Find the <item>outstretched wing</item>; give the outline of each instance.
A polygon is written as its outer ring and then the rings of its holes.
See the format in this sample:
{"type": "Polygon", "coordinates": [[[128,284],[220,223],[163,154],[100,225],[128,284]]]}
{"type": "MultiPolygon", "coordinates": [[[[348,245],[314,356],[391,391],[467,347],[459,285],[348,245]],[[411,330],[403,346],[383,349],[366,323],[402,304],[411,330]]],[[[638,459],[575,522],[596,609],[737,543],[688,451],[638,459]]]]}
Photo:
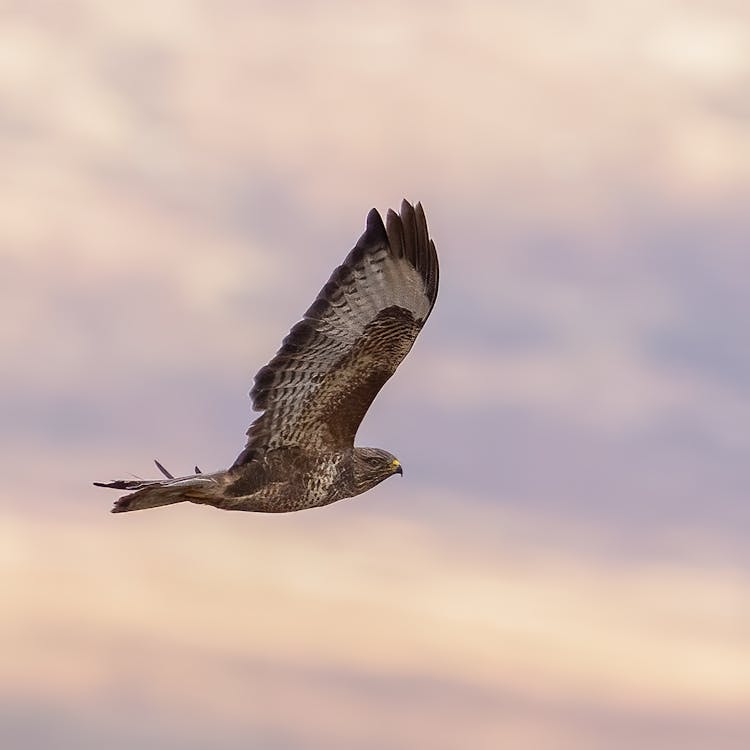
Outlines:
{"type": "Polygon", "coordinates": [[[403,201],[399,215],[389,210],[385,226],[375,208],[368,214],[366,230],[342,265],[337,268],[301,321],[292,328],[275,357],[257,373],[250,395],[254,409],[264,412],[249,428],[247,446],[233,465],[248,463],[261,451],[289,445],[315,449],[352,447],[356,430],[377,393],[406,356],[433,307],[438,292],[438,262],[434,244],[430,239],[423,209],[403,201]]]}

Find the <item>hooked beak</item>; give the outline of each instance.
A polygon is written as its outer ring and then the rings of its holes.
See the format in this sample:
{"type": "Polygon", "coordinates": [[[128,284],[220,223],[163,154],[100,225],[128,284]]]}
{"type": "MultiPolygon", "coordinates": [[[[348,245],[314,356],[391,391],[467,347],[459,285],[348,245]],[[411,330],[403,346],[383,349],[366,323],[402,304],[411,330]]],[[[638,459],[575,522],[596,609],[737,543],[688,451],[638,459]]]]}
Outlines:
{"type": "Polygon", "coordinates": [[[394,472],[395,473],[400,475],[403,476],[403,469],[401,465],[399,464],[396,468],[394,472]]]}

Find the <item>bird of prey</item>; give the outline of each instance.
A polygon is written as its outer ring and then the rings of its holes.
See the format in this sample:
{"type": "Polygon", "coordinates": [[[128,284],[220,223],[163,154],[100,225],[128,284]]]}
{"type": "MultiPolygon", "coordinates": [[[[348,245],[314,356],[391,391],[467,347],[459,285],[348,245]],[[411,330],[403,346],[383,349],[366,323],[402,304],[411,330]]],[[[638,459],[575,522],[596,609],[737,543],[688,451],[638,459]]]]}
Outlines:
{"type": "Polygon", "coordinates": [[[400,462],[388,450],[354,446],[355,433],[374,398],[407,354],[433,308],[438,290],[438,260],[421,205],[402,202],[400,215],[389,209],[385,224],[375,208],[368,213],[365,232],[344,261],[334,272],[302,319],[291,329],[274,358],[256,374],[250,396],[254,410],[263,412],[250,426],[245,448],[227,471],[194,474],[175,478],[156,461],[164,480],[119,480],[95,485],[131,492],[117,500],[111,512],[140,510],[187,501],[233,511],[287,512],[322,506],[361,494],[394,474],[404,475],[400,462]]]}

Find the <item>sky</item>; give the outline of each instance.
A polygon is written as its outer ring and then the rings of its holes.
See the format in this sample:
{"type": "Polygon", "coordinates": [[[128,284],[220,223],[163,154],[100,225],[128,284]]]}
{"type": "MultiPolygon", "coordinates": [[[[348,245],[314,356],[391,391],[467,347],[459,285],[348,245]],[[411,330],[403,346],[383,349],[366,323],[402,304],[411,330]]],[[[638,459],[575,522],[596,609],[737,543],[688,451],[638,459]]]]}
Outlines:
{"type": "Polygon", "coordinates": [[[293,750],[405,750],[412,747],[541,750],[744,750],[750,742],[750,463],[750,359],[746,322],[750,316],[750,9],[730,0],[463,2],[132,2],[11,0],[0,7],[0,408],[1,745],[7,747],[293,750]],[[91,485],[94,480],[154,475],[154,457],[176,472],[227,468],[244,445],[251,382],[363,231],[368,209],[397,208],[402,198],[423,203],[442,266],[439,300],[414,349],[378,397],[357,438],[398,455],[406,476],[328,508],[279,516],[226,513],[189,504],[112,517],[114,495],[91,485]]]}

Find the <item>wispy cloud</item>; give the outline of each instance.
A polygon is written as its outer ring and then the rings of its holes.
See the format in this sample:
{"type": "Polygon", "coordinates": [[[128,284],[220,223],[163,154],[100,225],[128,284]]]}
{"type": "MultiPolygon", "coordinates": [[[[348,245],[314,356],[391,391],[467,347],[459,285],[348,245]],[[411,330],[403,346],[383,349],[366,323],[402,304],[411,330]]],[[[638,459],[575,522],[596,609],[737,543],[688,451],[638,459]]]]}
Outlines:
{"type": "MultiPolygon", "coordinates": [[[[188,712],[190,726],[244,727],[248,730],[287,730],[289,701],[296,695],[294,724],[307,727],[309,748],[333,734],[356,745],[364,714],[393,712],[397,705],[386,695],[399,684],[415,686],[398,699],[422,715],[459,696],[451,721],[456,733],[472,736],[474,722],[480,721],[479,748],[512,738],[519,726],[490,721],[484,710],[518,705],[521,713],[550,712],[531,748],[554,734],[581,747],[598,746],[574,714],[587,711],[606,723],[615,715],[646,728],[652,715],[688,714],[720,731],[723,720],[742,727],[749,682],[737,665],[748,659],[750,615],[744,593],[748,584],[743,574],[727,569],[688,569],[659,564],[594,566],[541,551],[529,556],[502,527],[496,532],[503,549],[423,527],[348,514],[284,519],[243,517],[233,520],[200,508],[177,515],[158,512],[123,525],[114,521],[40,523],[6,515],[3,521],[3,568],[9,573],[3,636],[15,645],[5,660],[2,690],[13,690],[14,700],[107,711],[114,692],[131,713],[146,705],[146,716],[188,712]],[[303,697],[312,691],[318,697],[308,705],[303,697]]],[[[414,730],[405,716],[372,730],[384,742],[403,742],[414,730]]],[[[441,743],[441,720],[422,729],[423,737],[441,743]]]]}
{"type": "Polygon", "coordinates": [[[0,34],[0,350],[0,448],[4,465],[0,556],[7,581],[7,614],[0,622],[8,653],[0,678],[7,745],[158,746],[285,747],[374,748],[443,747],[744,749],[747,745],[747,537],[748,363],[744,343],[749,306],[746,197],[750,181],[750,11],[733,2],[403,3],[166,3],[6,2],[0,34]],[[277,518],[222,517],[187,506],[114,521],[88,482],[128,471],[146,473],[153,454],[169,465],[225,466],[239,450],[251,415],[245,391],[357,236],[368,208],[395,206],[403,195],[425,203],[444,271],[439,303],[420,340],[363,425],[361,441],[394,448],[407,466],[407,483],[318,514],[277,518]]]}

